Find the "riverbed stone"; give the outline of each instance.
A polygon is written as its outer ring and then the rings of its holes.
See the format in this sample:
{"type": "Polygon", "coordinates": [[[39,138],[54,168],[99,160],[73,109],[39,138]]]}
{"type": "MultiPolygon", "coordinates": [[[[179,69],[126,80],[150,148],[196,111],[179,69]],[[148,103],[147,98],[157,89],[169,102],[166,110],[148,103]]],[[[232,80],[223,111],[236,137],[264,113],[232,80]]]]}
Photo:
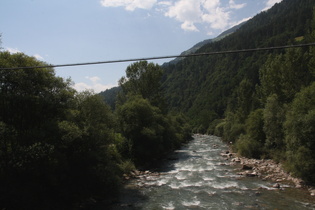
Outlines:
{"type": "Polygon", "coordinates": [[[241,162],[241,159],[237,157],[235,158],[234,159],[233,157],[232,162],[237,162],[237,163],[241,162]]]}
{"type": "Polygon", "coordinates": [[[242,170],[252,170],[254,168],[252,166],[248,165],[242,165],[242,170]]]}
{"type": "Polygon", "coordinates": [[[246,176],[249,177],[253,177],[258,176],[258,173],[256,172],[246,172],[246,176]]]}
{"type": "Polygon", "coordinates": [[[278,183],[275,184],[271,187],[279,189],[280,188],[280,184],[278,183]]]}

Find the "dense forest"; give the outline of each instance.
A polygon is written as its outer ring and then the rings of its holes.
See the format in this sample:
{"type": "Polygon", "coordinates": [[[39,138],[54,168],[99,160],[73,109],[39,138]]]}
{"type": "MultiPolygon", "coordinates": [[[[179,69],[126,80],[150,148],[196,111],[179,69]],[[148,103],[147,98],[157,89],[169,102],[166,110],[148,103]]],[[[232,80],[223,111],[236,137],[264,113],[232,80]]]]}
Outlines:
{"type": "MultiPolygon", "coordinates": [[[[161,70],[159,66],[143,61],[132,65],[126,70],[127,76],[121,79],[121,87],[125,90],[121,93],[119,102],[114,113],[99,95],[88,91],[78,92],[73,89],[71,81],[56,76],[53,68],[35,68],[10,70],[0,69],[0,209],[79,209],[97,201],[114,201],[119,194],[119,189],[122,182],[123,174],[135,169],[146,169],[170,152],[191,138],[191,130],[184,116],[169,113],[163,104],[163,96],[160,90],[161,70]],[[154,86],[147,86],[154,81],[154,86]]],[[[2,50],[0,54],[0,68],[48,65],[22,53],[11,54],[2,50]]]]}
{"type": "MultiPolygon", "coordinates": [[[[224,141],[231,143],[234,150],[243,156],[257,158],[271,158],[284,164],[287,170],[311,184],[315,184],[315,68],[315,47],[296,48],[255,52],[248,52],[207,56],[191,57],[163,64],[162,89],[169,109],[186,115],[189,119],[195,133],[201,133],[214,134],[222,137],[224,141]]],[[[284,0],[270,9],[260,13],[244,24],[233,33],[217,41],[208,43],[199,48],[195,53],[200,53],[292,45],[315,42],[315,0],[284,0]]]]}
{"type": "MultiPolygon", "coordinates": [[[[181,111],[190,118],[195,132],[213,134],[223,137],[225,141],[233,143],[233,149],[243,156],[258,158],[271,158],[283,162],[289,171],[310,183],[315,183],[315,91],[315,62],[315,47],[288,49],[258,52],[251,52],[186,58],[175,65],[171,63],[164,65],[163,88],[169,107],[173,110],[181,111]]],[[[255,16],[234,33],[217,42],[210,43],[199,49],[197,53],[279,46],[290,45],[315,42],[315,2],[311,0],[284,0],[272,8],[255,16]]]]}

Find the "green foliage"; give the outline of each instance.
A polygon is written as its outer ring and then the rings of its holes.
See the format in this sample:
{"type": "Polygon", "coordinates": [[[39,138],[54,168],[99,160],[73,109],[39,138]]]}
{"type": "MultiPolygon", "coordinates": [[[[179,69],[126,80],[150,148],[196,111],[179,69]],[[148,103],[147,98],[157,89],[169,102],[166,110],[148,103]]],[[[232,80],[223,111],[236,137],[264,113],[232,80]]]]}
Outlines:
{"type": "MultiPolygon", "coordinates": [[[[117,111],[119,116],[115,116],[100,96],[88,91],[77,93],[71,86],[71,81],[56,77],[53,68],[37,68],[10,70],[0,70],[0,208],[17,209],[71,209],[76,208],[88,199],[112,199],[118,196],[122,174],[135,169],[134,162],[144,164],[150,163],[181,144],[190,134],[185,118],[179,115],[175,116],[166,114],[166,110],[161,111],[163,101],[159,89],[159,83],[161,72],[159,66],[145,62],[139,62],[129,67],[127,72],[128,81],[121,83],[126,94],[117,111]]],[[[46,64],[21,53],[11,55],[7,52],[0,52],[0,67],[35,66],[48,66],[46,64]]]]}
{"type": "Polygon", "coordinates": [[[122,105],[118,108],[117,112],[121,123],[122,133],[127,138],[130,143],[131,158],[134,160],[137,165],[144,166],[149,164],[153,161],[162,157],[168,152],[177,147],[187,138],[187,128],[183,127],[185,121],[179,117],[174,118],[163,114],[159,108],[152,106],[148,100],[143,98],[140,96],[132,96],[122,105]]]}
{"type": "Polygon", "coordinates": [[[284,148],[284,135],[283,124],[285,120],[285,114],[286,110],[283,106],[279,101],[278,96],[275,94],[268,96],[264,111],[264,131],[266,135],[266,141],[265,145],[268,149],[283,150],[284,148]]]}
{"type": "Polygon", "coordinates": [[[136,168],[132,160],[126,160],[122,162],[119,166],[121,170],[124,174],[128,174],[132,171],[136,170],[136,168]]]}
{"type": "Polygon", "coordinates": [[[216,130],[216,128],[219,124],[223,122],[223,119],[216,119],[214,120],[210,123],[208,128],[207,130],[207,134],[209,134],[214,135],[216,130]]]}
{"type": "Polygon", "coordinates": [[[280,103],[282,104],[291,102],[293,100],[295,93],[299,92],[302,87],[309,84],[313,79],[312,75],[307,66],[309,62],[310,57],[308,52],[304,53],[301,49],[290,49],[292,50],[287,50],[285,54],[281,54],[277,56],[270,56],[260,71],[260,79],[261,83],[260,90],[262,95],[262,99],[265,101],[267,97],[273,94],[276,94],[280,103]]]}
{"type": "Polygon", "coordinates": [[[144,99],[148,99],[153,106],[157,106],[162,109],[164,105],[163,99],[160,87],[160,82],[162,75],[162,70],[159,65],[146,62],[148,61],[141,61],[132,64],[126,68],[126,77],[122,77],[119,81],[119,84],[125,94],[134,95],[141,95],[144,99]]]}
{"type": "Polygon", "coordinates": [[[108,89],[99,93],[99,95],[101,95],[106,103],[110,106],[112,110],[115,110],[116,104],[117,96],[121,91],[121,87],[114,87],[110,89],[108,89]]]}
{"type": "MultiPolygon", "coordinates": [[[[61,78],[55,76],[54,70],[50,68],[38,69],[0,70],[0,186],[0,208],[17,209],[68,209],[74,207],[74,205],[92,197],[96,198],[100,197],[105,198],[115,195],[118,190],[121,172],[118,165],[121,161],[121,157],[116,147],[115,120],[110,110],[100,98],[89,92],[77,93],[72,89],[70,80],[65,81],[61,78]]],[[[0,67],[31,66],[45,66],[48,65],[23,54],[11,54],[7,52],[0,52],[0,67]]]]}
{"type": "Polygon", "coordinates": [[[223,130],[223,139],[226,141],[234,143],[238,138],[239,136],[245,132],[244,124],[241,123],[237,115],[231,112],[229,112],[226,117],[226,120],[224,124],[223,130]]]}
{"type": "Polygon", "coordinates": [[[250,138],[262,144],[266,143],[265,142],[265,137],[266,139],[265,133],[263,129],[265,124],[264,123],[264,117],[263,119],[264,110],[262,109],[258,109],[254,111],[250,113],[250,114],[246,121],[245,125],[246,135],[249,135],[250,138]]]}
{"type": "Polygon", "coordinates": [[[130,65],[126,70],[126,77],[121,78],[119,83],[124,93],[119,95],[119,103],[116,110],[119,121],[122,134],[125,136],[124,146],[124,158],[131,159],[139,166],[146,167],[164,156],[165,154],[179,146],[185,141],[191,137],[190,126],[186,123],[187,119],[180,115],[171,115],[167,113],[164,104],[163,96],[161,91],[160,82],[162,74],[162,70],[158,65],[142,61],[130,65]]]}
{"type": "Polygon", "coordinates": [[[197,122],[194,123],[194,124],[199,127],[196,129],[196,133],[203,133],[203,134],[207,132],[207,128],[209,127],[211,122],[217,119],[218,117],[217,113],[216,113],[212,110],[202,110],[198,113],[197,122]]]}
{"type": "Polygon", "coordinates": [[[253,139],[248,135],[241,135],[239,139],[237,141],[235,146],[239,154],[245,157],[252,158],[260,158],[260,157],[262,153],[261,149],[263,145],[259,142],[253,139]]]}
{"type": "Polygon", "coordinates": [[[236,91],[237,97],[236,96],[237,104],[236,106],[238,107],[236,112],[240,122],[245,122],[246,119],[250,112],[252,108],[252,104],[253,98],[252,100],[253,92],[253,86],[251,82],[249,80],[246,79],[242,80],[239,86],[236,91]]]}
{"type": "Polygon", "coordinates": [[[288,165],[292,172],[310,182],[315,182],[315,149],[314,151],[315,145],[315,126],[314,128],[315,122],[315,81],[309,87],[305,88],[299,93],[296,96],[292,103],[291,108],[287,115],[285,126],[287,153],[288,165]]]}
{"type": "MultiPolygon", "coordinates": [[[[287,140],[294,130],[284,132],[284,123],[288,124],[288,107],[295,98],[297,93],[314,82],[315,76],[314,72],[315,60],[314,47],[282,50],[275,50],[271,52],[247,53],[230,54],[188,58],[164,66],[164,73],[162,83],[168,105],[174,110],[187,114],[193,125],[195,132],[202,132],[213,133],[222,137],[226,142],[236,142],[236,147],[241,154],[250,157],[271,157],[279,161],[285,161],[287,157],[294,166],[294,159],[299,158],[303,159],[303,166],[299,167],[299,177],[311,168],[310,160],[305,162],[306,158],[302,158],[302,152],[292,152],[294,146],[288,146],[292,141],[296,143],[295,139],[301,139],[303,135],[308,135],[309,126],[304,125],[299,127],[301,136],[290,137],[291,141],[287,140]]],[[[228,50],[265,47],[287,45],[299,43],[312,43],[315,39],[315,15],[314,10],[315,2],[311,0],[300,1],[296,0],[285,0],[268,10],[257,15],[232,34],[216,42],[209,43],[200,48],[196,53],[203,53],[228,50]]],[[[309,154],[312,147],[309,140],[302,138],[303,146],[299,151],[305,151],[305,154],[309,154]]],[[[291,120],[295,119],[296,123],[302,122],[311,124],[312,121],[306,122],[307,118],[299,119],[295,114],[291,120]]],[[[300,103],[305,103],[305,97],[300,103]]]]}
{"type": "Polygon", "coordinates": [[[246,121],[245,126],[246,134],[241,135],[239,139],[237,140],[236,144],[236,148],[239,153],[243,156],[251,158],[260,158],[264,151],[264,148],[265,134],[263,131],[264,122],[263,119],[263,111],[262,109],[258,109],[252,112],[251,112],[247,120],[246,121]]]}
{"type": "MultiPolygon", "coordinates": [[[[233,109],[228,111],[236,112],[238,99],[233,95],[244,79],[250,82],[250,88],[246,90],[242,96],[249,96],[238,101],[244,103],[248,107],[242,107],[245,114],[244,123],[248,114],[253,110],[263,107],[257,105],[255,101],[251,101],[255,85],[260,85],[259,70],[268,58],[268,53],[272,59],[284,51],[278,51],[253,53],[244,53],[206,56],[187,58],[180,61],[175,64],[163,65],[164,71],[162,86],[165,93],[166,100],[171,109],[185,113],[193,122],[195,128],[200,127],[194,123],[199,121],[200,111],[205,110],[214,111],[218,116],[218,118],[223,118],[228,106],[231,105],[233,109]]],[[[310,31],[313,14],[314,1],[310,0],[301,1],[297,0],[287,1],[282,2],[269,10],[259,14],[247,22],[235,32],[219,41],[206,44],[195,53],[203,53],[229,50],[287,45],[295,43],[294,39],[300,36],[304,36],[310,31]]],[[[282,88],[288,99],[294,97],[294,91],[299,89],[300,83],[298,82],[292,83],[292,78],[296,78],[302,81],[310,81],[310,79],[306,74],[304,66],[308,64],[308,57],[302,54],[306,51],[302,50],[281,58],[282,62],[286,62],[292,60],[291,64],[283,64],[280,70],[285,73],[287,68],[296,69],[296,73],[292,75],[289,79],[274,80],[276,85],[279,80],[285,82],[282,88]]],[[[264,98],[264,102],[269,95],[268,93],[264,98]]],[[[207,129],[209,126],[202,126],[207,129]]]]}
{"type": "Polygon", "coordinates": [[[224,132],[224,127],[226,123],[224,119],[223,121],[216,125],[214,133],[214,135],[219,136],[223,136],[224,132]]]}

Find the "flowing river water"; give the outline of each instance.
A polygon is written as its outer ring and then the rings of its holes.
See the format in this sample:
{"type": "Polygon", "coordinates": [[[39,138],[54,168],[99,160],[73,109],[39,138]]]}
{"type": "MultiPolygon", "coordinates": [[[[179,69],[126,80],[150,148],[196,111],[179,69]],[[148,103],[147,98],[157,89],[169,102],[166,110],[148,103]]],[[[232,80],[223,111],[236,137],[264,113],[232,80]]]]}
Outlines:
{"type": "Polygon", "coordinates": [[[141,176],[137,179],[132,179],[126,184],[120,199],[119,203],[114,205],[111,209],[148,209],[152,210],[167,209],[268,209],[288,210],[309,209],[315,209],[315,198],[310,196],[306,190],[293,188],[288,185],[282,185],[280,189],[273,188],[274,183],[268,181],[264,181],[256,177],[243,177],[236,174],[240,169],[240,165],[231,166],[227,160],[220,156],[221,152],[229,149],[218,137],[212,136],[199,136],[195,135],[193,140],[179,150],[175,151],[159,170],[161,174],[157,176],[151,175],[145,175],[141,176]]]}

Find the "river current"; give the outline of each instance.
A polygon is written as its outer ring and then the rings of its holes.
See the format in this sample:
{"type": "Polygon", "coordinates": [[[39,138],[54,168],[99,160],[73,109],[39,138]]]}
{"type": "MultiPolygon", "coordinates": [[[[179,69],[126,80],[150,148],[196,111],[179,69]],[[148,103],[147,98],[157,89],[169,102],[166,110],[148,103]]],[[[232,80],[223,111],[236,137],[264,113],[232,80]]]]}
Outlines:
{"type": "Polygon", "coordinates": [[[273,209],[293,210],[302,209],[315,209],[315,201],[306,190],[293,188],[287,185],[281,185],[280,189],[273,188],[274,182],[264,181],[255,177],[244,177],[236,174],[240,169],[240,165],[231,166],[229,161],[220,156],[220,152],[228,150],[227,145],[222,142],[219,137],[202,135],[195,135],[193,140],[179,150],[176,150],[168,160],[157,170],[162,174],[158,176],[148,175],[141,176],[137,179],[130,180],[125,186],[119,202],[111,209],[153,209],[151,210],[168,209],[273,209]]]}

